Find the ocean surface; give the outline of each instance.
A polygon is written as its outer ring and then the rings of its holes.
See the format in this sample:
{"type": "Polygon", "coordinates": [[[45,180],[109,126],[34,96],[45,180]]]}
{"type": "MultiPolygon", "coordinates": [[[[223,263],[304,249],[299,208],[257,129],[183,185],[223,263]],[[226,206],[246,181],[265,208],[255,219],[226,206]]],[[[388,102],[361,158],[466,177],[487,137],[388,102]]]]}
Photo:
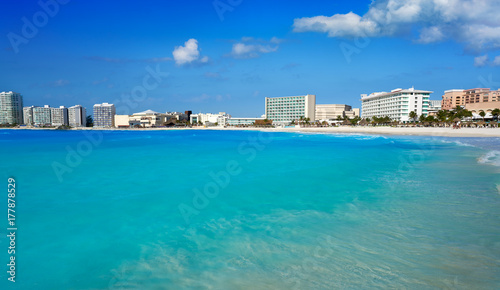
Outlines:
{"type": "Polygon", "coordinates": [[[0,243],[2,262],[0,289],[355,289],[378,288],[419,289],[500,289],[500,139],[289,133],[265,133],[253,131],[205,131],[201,130],[157,131],[46,131],[0,130],[0,166],[2,223],[0,243]],[[8,282],[7,193],[7,181],[11,176],[16,182],[16,283],[8,282]]]}

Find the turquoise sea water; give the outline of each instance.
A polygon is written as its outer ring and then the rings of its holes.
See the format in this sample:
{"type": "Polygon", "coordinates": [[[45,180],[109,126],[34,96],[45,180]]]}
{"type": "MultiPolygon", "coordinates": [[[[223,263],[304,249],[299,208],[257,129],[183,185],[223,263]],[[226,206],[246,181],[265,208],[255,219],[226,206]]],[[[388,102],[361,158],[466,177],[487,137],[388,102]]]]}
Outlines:
{"type": "Polygon", "coordinates": [[[151,131],[131,132],[109,131],[77,132],[0,130],[0,179],[4,193],[0,199],[3,215],[0,243],[2,262],[0,289],[333,289],[337,288],[484,289],[500,289],[500,139],[419,137],[288,133],[263,133],[251,131],[151,131]],[[16,283],[7,281],[8,246],[7,229],[7,180],[10,176],[16,179],[16,283]]]}

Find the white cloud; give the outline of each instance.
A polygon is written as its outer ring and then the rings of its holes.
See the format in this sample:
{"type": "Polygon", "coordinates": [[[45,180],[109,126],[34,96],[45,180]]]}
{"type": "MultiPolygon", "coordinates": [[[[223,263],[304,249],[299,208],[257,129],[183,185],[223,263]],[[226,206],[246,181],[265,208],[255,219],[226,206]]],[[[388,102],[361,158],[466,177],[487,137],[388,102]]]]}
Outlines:
{"type": "Polygon", "coordinates": [[[498,57],[497,55],[494,59],[492,64],[495,66],[500,66],[500,54],[498,57]]]}
{"type": "Polygon", "coordinates": [[[500,1],[496,0],[373,0],[367,13],[361,16],[351,12],[344,14],[336,14],[332,16],[319,16],[299,18],[295,19],[293,26],[295,32],[318,32],[327,33],[329,37],[373,37],[407,35],[413,36],[413,31],[420,31],[415,40],[422,43],[430,43],[450,39],[461,43],[465,43],[467,47],[475,50],[500,48],[500,1]]]}
{"type": "Polygon", "coordinates": [[[284,40],[274,37],[269,41],[265,41],[260,39],[256,39],[249,37],[243,37],[241,41],[233,44],[232,50],[230,55],[235,58],[254,58],[258,57],[262,54],[274,52],[278,50],[279,46],[278,44],[284,40]]]}
{"type": "Polygon", "coordinates": [[[474,66],[478,67],[482,67],[486,65],[487,65],[488,61],[488,55],[482,55],[484,56],[479,56],[474,58],[474,66]]]}
{"type": "Polygon", "coordinates": [[[420,37],[418,41],[421,43],[431,43],[439,41],[443,39],[444,39],[444,35],[439,27],[435,26],[431,26],[433,27],[427,27],[421,30],[420,37]]]}
{"type": "Polygon", "coordinates": [[[175,61],[177,65],[183,65],[192,63],[197,62],[202,63],[206,63],[210,60],[206,55],[200,59],[200,51],[198,48],[198,41],[195,39],[190,39],[185,42],[184,46],[177,46],[172,53],[175,61]]]}

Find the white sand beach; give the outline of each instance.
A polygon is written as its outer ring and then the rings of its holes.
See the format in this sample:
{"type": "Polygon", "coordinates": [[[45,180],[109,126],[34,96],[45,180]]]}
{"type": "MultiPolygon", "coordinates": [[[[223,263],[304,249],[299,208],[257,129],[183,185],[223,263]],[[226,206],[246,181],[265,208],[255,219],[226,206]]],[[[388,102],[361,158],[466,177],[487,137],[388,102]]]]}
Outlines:
{"type": "MultiPolygon", "coordinates": [[[[278,128],[260,128],[248,127],[244,128],[232,127],[222,128],[224,127],[211,127],[173,128],[152,128],[136,129],[98,128],[74,128],[70,130],[106,130],[129,131],[147,131],[170,130],[253,130],[275,132],[294,132],[317,133],[339,133],[344,134],[348,133],[359,134],[371,134],[378,135],[382,134],[393,135],[408,135],[431,136],[456,137],[500,137],[500,128],[469,128],[453,129],[450,127],[398,127],[378,126],[374,127],[370,126],[343,126],[339,127],[322,127],[278,128]]],[[[24,130],[56,130],[53,128],[33,128],[21,127],[19,128],[3,128],[1,129],[24,130]]]]}

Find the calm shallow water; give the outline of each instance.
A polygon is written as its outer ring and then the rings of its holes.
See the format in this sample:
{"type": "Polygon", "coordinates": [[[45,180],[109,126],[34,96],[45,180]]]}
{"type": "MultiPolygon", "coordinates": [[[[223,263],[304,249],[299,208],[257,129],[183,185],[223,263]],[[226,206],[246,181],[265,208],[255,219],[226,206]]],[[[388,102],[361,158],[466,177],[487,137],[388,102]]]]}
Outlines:
{"type": "MultiPolygon", "coordinates": [[[[0,130],[0,174],[5,189],[8,177],[15,177],[17,185],[17,271],[15,289],[260,289],[402,288],[423,289],[445,288],[462,289],[499,289],[500,282],[500,138],[449,138],[283,133],[263,133],[248,131],[148,131],[137,132],[95,131],[88,137],[82,132],[30,131],[0,130]]],[[[5,225],[0,243],[3,261],[8,261],[5,225]]],[[[6,280],[4,267],[0,289],[14,289],[6,280]]],[[[6,212],[6,191],[0,203],[6,212]]]]}

